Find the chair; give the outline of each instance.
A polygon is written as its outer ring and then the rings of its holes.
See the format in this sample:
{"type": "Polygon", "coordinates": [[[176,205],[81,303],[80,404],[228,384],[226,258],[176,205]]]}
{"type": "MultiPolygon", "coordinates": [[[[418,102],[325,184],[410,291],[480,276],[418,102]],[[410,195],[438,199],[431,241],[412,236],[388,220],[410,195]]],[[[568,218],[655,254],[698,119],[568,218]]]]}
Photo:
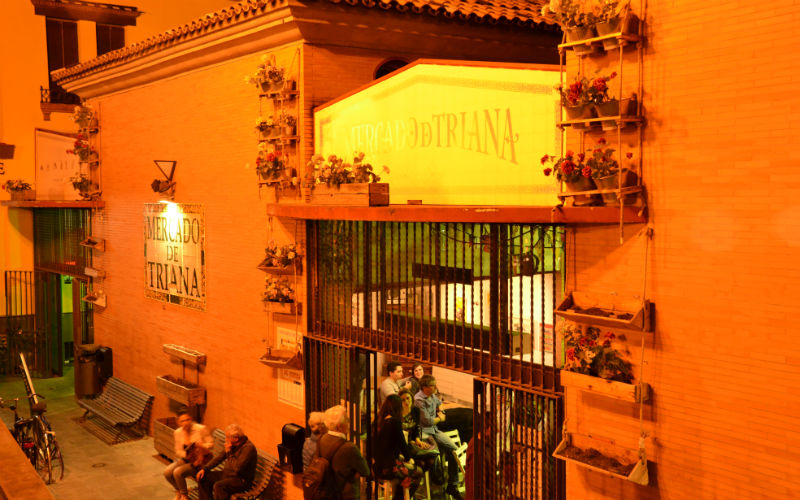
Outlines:
{"type": "Polygon", "coordinates": [[[456,459],[459,467],[459,479],[458,477],[459,491],[463,494],[465,491],[464,481],[466,461],[467,444],[461,442],[458,430],[450,430],[443,433],[448,436],[453,442],[456,447],[452,452],[456,459]]]}
{"type": "MultiPolygon", "coordinates": [[[[397,480],[382,479],[378,478],[376,482],[378,493],[378,500],[390,500],[393,498],[394,488],[399,487],[401,481],[397,480]]],[[[404,496],[404,500],[410,500],[410,490],[407,488],[403,488],[404,496]]]]}

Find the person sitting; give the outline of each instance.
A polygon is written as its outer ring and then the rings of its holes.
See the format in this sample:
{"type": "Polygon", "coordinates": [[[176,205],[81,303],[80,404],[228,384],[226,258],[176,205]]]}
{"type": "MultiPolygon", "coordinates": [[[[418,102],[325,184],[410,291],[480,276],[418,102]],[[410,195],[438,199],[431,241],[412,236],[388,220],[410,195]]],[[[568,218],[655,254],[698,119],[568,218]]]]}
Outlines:
{"type": "Polygon", "coordinates": [[[309,437],[305,439],[302,455],[303,459],[303,470],[305,470],[317,454],[318,440],[327,430],[324,421],[324,413],[320,412],[311,412],[309,416],[308,423],[311,433],[309,437]]]}
{"type": "Polygon", "coordinates": [[[336,499],[347,500],[360,498],[359,476],[369,477],[370,471],[366,461],[355,444],[347,440],[347,433],[349,429],[349,419],[345,407],[338,405],[325,410],[325,424],[328,431],[319,438],[318,445],[319,455],[327,459],[334,474],[336,499]]]}
{"type": "Polygon", "coordinates": [[[228,500],[232,494],[247,490],[252,484],[255,475],[257,462],[257,450],[237,424],[231,424],[225,430],[225,448],[202,468],[198,472],[196,476],[199,488],[199,500],[228,500]],[[222,471],[211,470],[224,461],[226,462],[222,471]]]}
{"type": "MultiPolygon", "coordinates": [[[[382,405],[387,396],[391,394],[398,394],[401,388],[402,388],[400,382],[403,377],[403,368],[401,364],[397,362],[388,362],[387,367],[388,377],[382,382],[379,388],[379,404],[382,405]]],[[[405,382],[403,387],[410,389],[411,387],[411,382],[405,382]]]]}
{"type": "Polygon", "coordinates": [[[413,397],[420,389],[420,380],[424,374],[424,366],[420,363],[415,363],[412,367],[412,372],[411,376],[406,381],[411,384],[410,390],[413,397]]]}
{"type": "Polygon", "coordinates": [[[198,465],[202,467],[202,461],[213,446],[213,440],[206,426],[193,421],[191,414],[185,410],[178,412],[177,419],[178,426],[174,432],[174,448],[176,460],[166,467],[164,474],[165,478],[175,489],[175,500],[188,500],[188,493],[186,481],[186,477],[197,475],[198,465]],[[205,450],[205,454],[200,450],[205,450]]]}
{"type": "Polygon", "coordinates": [[[429,469],[433,460],[438,453],[435,442],[432,437],[428,436],[423,440],[419,422],[420,409],[414,405],[412,393],[408,389],[404,389],[398,394],[402,403],[401,418],[402,428],[407,438],[407,442],[411,448],[412,454],[418,464],[425,470],[429,469]]]}
{"type": "Polygon", "coordinates": [[[403,433],[401,417],[403,404],[399,395],[388,395],[379,411],[377,419],[378,424],[377,445],[375,452],[375,465],[374,469],[377,477],[391,481],[395,484],[394,491],[394,500],[401,500],[403,496],[403,488],[409,488],[410,497],[413,497],[423,472],[413,465],[412,452],[403,433]]]}
{"type": "Polygon", "coordinates": [[[415,406],[420,409],[420,426],[422,433],[432,436],[447,461],[448,469],[448,484],[445,492],[457,500],[463,500],[462,496],[458,489],[458,477],[459,465],[454,452],[456,447],[452,440],[443,432],[437,428],[437,424],[445,419],[444,412],[439,410],[442,402],[435,394],[436,388],[436,379],[430,375],[424,375],[420,381],[421,390],[414,397],[415,406]]]}

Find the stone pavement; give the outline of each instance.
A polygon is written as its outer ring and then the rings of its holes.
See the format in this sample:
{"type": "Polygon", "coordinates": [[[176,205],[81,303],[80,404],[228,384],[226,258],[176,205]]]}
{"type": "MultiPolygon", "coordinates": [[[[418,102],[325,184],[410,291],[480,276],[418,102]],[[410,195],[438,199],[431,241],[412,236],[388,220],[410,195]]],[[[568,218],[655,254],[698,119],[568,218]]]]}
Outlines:
{"type": "MultiPolygon", "coordinates": [[[[79,424],[74,420],[83,415],[83,410],[75,403],[71,368],[63,377],[32,380],[37,393],[43,394],[48,406],[47,417],[55,433],[63,454],[65,467],[64,478],[48,486],[57,500],[117,500],[160,499],[171,500],[174,494],[161,474],[166,464],[155,457],[152,436],[119,444],[109,445],[88,431],[87,426],[79,424]]],[[[2,377],[0,381],[0,397],[6,400],[16,397],[24,398],[26,393],[21,378],[2,377]]],[[[7,409],[1,409],[0,416],[6,427],[13,423],[13,413],[7,409]]],[[[28,406],[20,401],[21,414],[27,416],[28,406]]]]}

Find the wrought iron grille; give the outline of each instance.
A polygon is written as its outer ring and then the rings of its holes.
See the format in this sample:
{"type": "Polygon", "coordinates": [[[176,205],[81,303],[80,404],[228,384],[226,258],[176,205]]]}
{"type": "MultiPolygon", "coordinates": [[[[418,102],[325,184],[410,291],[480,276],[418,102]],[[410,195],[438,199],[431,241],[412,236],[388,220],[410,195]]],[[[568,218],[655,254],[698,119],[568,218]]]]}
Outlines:
{"type": "Polygon", "coordinates": [[[473,456],[474,463],[483,465],[474,473],[475,498],[490,499],[522,499],[529,500],[565,498],[564,464],[551,456],[560,441],[563,412],[563,400],[556,396],[538,394],[483,381],[475,380],[475,408],[474,412],[475,428],[473,456]]]}
{"type": "Polygon", "coordinates": [[[553,308],[562,292],[564,252],[564,228],[558,225],[537,224],[378,222],[333,220],[308,223],[309,258],[312,302],[309,336],[349,346],[356,346],[402,356],[522,387],[554,391],[559,352],[555,348],[553,308]]]}
{"type": "Polygon", "coordinates": [[[86,266],[91,264],[90,256],[91,252],[80,244],[91,232],[91,212],[87,209],[39,209],[34,212],[34,264],[35,268],[72,276],[85,277],[84,270],[86,266]]]}
{"type": "Polygon", "coordinates": [[[41,330],[36,328],[35,319],[35,281],[38,276],[32,271],[13,270],[4,272],[5,298],[5,306],[4,327],[0,333],[0,373],[7,374],[19,374],[19,353],[24,353],[29,361],[31,370],[37,374],[46,372],[46,358],[39,354],[46,351],[47,339],[41,330]]]}

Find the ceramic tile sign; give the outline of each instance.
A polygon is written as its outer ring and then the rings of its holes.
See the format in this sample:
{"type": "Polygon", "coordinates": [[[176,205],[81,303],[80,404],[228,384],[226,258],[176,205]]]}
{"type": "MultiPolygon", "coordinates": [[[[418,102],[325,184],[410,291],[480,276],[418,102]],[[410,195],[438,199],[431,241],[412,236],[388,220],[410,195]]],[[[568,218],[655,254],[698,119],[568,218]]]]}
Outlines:
{"type": "Polygon", "coordinates": [[[145,296],[152,299],[204,311],[206,302],[204,249],[205,245],[204,205],[196,204],[169,203],[145,203],[144,214],[144,243],[145,261],[144,274],[145,296]]]}

